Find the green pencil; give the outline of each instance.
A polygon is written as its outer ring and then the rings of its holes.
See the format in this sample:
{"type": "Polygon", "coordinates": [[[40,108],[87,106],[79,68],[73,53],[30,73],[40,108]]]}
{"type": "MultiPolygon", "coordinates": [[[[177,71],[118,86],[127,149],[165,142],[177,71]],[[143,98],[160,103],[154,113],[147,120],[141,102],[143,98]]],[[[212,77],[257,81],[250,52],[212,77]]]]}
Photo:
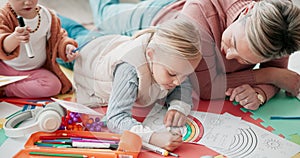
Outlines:
{"type": "Polygon", "coordinates": [[[29,152],[30,155],[46,156],[61,157],[65,157],[80,158],[87,158],[88,156],[80,154],[67,154],[59,153],[61,154],[56,153],[40,152],[29,152]]]}

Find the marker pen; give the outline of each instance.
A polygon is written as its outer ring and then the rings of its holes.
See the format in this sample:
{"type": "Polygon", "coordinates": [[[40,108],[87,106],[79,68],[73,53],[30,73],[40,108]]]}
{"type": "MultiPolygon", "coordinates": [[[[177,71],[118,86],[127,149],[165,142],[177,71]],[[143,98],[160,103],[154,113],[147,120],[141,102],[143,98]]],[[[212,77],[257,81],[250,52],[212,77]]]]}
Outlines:
{"type": "MultiPolygon", "coordinates": [[[[30,43],[28,42],[26,43],[24,43],[28,58],[29,57],[30,58],[34,58],[32,47],[30,43]]],[[[17,17],[19,24],[20,27],[25,27],[25,23],[23,19],[23,17],[19,16],[17,17]]]]}
{"type": "Polygon", "coordinates": [[[142,144],[143,148],[154,152],[159,154],[163,156],[168,156],[168,155],[176,157],[178,157],[178,155],[174,153],[168,151],[159,147],[153,145],[145,142],[142,142],[142,144]]]}

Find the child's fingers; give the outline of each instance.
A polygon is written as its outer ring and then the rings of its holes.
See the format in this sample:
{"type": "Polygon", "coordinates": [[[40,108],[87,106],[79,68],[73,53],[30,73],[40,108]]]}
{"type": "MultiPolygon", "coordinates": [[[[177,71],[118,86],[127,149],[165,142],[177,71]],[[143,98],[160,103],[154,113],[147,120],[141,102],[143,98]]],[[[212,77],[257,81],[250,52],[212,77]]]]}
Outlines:
{"type": "Polygon", "coordinates": [[[67,55],[68,60],[71,61],[75,59],[79,56],[79,53],[77,52],[74,53],[68,52],[67,55]]]}
{"type": "Polygon", "coordinates": [[[164,122],[166,127],[170,127],[171,126],[173,121],[173,117],[172,117],[169,115],[168,114],[165,118],[165,121],[164,122]]]}

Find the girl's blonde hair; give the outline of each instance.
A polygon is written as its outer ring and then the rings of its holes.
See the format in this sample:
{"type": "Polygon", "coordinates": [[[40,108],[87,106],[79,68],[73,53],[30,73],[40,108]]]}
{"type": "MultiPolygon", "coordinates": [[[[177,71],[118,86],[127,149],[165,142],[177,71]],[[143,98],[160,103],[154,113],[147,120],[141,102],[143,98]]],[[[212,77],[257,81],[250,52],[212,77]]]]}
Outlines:
{"type": "Polygon", "coordinates": [[[270,59],[279,58],[284,56],[289,55],[296,51],[300,49],[300,10],[297,6],[293,5],[291,1],[285,0],[262,0],[264,1],[257,2],[252,9],[247,17],[249,18],[248,22],[249,22],[246,26],[246,35],[248,40],[250,44],[250,48],[259,55],[265,58],[270,59]]]}
{"type": "Polygon", "coordinates": [[[155,27],[151,27],[140,31],[136,33],[133,37],[133,38],[137,38],[138,37],[145,34],[149,33],[153,34],[150,42],[148,46],[151,47],[161,48],[165,48],[169,49],[168,53],[175,53],[178,55],[185,57],[187,59],[196,59],[201,58],[200,49],[200,36],[198,30],[194,24],[190,21],[186,19],[180,18],[176,19],[169,20],[155,27]]]}

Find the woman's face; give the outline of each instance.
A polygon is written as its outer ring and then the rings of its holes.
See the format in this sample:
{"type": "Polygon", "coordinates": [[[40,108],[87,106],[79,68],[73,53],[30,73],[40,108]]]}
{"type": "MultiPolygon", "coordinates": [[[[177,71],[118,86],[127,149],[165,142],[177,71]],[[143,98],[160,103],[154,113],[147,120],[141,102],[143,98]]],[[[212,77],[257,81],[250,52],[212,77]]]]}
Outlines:
{"type": "Polygon", "coordinates": [[[222,35],[221,48],[221,52],[225,54],[226,55],[226,59],[230,60],[233,59],[237,60],[240,64],[255,64],[267,61],[268,60],[258,55],[250,49],[249,43],[246,36],[245,28],[247,24],[247,18],[243,18],[245,17],[247,13],[243,12],[237,20],[233,23],[224,31],[222,35]]]}
{"type": "Polygon", "coordinates": [[[159,54],[151,50],[151,53],[147,52],[149,56],[152,63],[152,65],[150,68],[152,72],[154,80],[156,81],[156,83],[160,85],[163,89],[168,89],[166,90],[172,89],[179,85],[185,80],[187,76],[194,72],[194,70],[198,64],[200,59],[198,60],[189,61],[177,55],[166,55],[165,53],[161,54],[162,53],[159,54]]]}

